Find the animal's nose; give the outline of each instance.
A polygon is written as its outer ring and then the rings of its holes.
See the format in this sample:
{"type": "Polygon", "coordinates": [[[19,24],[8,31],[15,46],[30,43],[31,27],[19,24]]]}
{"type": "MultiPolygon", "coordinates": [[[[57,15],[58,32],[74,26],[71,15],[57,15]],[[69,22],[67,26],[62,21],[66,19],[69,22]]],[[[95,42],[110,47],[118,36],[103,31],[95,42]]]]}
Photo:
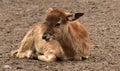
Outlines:
{"type": "Polygon", "coordinates": [[[45,33],[42,37],[42,39],[46,39],[47,37],[47,35],[45,33]]]}
{"type": "Polygon", "coordinates": [[[49,36],[48,38],[47,34],[43,34],[42,39],[46,40],[47,42],[49,40],[49,36]]]}

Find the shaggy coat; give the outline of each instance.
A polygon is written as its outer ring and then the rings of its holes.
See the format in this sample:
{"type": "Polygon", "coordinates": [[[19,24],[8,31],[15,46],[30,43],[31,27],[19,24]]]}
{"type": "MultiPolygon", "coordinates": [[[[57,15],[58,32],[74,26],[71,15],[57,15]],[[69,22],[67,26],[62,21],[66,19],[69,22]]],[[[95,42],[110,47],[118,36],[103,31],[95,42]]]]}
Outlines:
{"type": "Polygon", "coordinates": [[[65,10],[55,8],[51,8],[47,10],[46,14],[46,18],[44,23],[40,23],[33,26],[30,29],[25,36],[21,42],[19,49],[12,51],[11,54],[12,56],[20,58],[26,58],[24,57],[31,58],[35,58],[41,60],[41,61],[50,62],[56,61],[57,59],[66,60],[80,60],[83,58],[81,57],[88,58],[90,55],[90,48],[91,48],[89,35],[88,32],[84,26],[80,22],[75,19],[78,19],[81,15],[82,17],[83,13],[79,13],[71,14],[68,12],[63,11],[65,10]]]}

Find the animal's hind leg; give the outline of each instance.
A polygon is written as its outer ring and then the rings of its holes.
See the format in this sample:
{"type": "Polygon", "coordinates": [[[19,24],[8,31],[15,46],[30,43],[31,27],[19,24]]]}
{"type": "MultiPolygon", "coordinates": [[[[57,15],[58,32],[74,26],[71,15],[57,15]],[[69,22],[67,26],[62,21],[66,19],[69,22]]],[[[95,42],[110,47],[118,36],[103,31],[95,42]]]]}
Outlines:
{"type": "Polygon", "coordinates": [[[36,54],[31,50],[27,50],[23,52],[19,52],[18,50],[15,50],[11,52],[11,56],[21,58],[26,58],[24,57],[31,58],[36,58],[36,54]]]}
{"type": "Polygon", "coordinates": [[[38,59],[42,61],[48,62],[52,62],[56,61],[57,58],[56,57],[54,54],[47,54],[43,55],[38,55],[38,59]]]}
{"type": "Polygon", "coordinates": [[[22,58],[27,57],[28,58],[32,58],[34,55],[32,45],[33,47],[33,41],[32,30],[30,30],[23,39],[21,43],[20,48],[11,52],[11,55],[15,57],[22,58]]]}

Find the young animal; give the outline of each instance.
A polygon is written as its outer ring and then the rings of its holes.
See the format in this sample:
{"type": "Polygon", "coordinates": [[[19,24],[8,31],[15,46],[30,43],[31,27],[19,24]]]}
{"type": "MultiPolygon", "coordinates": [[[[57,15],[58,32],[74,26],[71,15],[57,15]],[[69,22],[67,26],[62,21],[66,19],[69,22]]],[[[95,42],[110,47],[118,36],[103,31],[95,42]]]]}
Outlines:
{"type": "Polygon", "coordinates": [[[61,9],[55,8],[50,8],[47,12],[46,17],[45,24],[47,28],[46,29],[42,37],[44,39],[47,41],[49,40],[49,42],[51,38],[57,40],[60,44],[61,45],[64,52],[67,58],[67,59],[80,60],[82,59],[80,58],[89,58],[90,54],[91,43],[90,40],[89,35],[87,30],[80,22],[75,19],[77,19],[83,15],[83,13],[78,13],[72,14],[68,13],[61,9]]]}
{"type": "Polygon", "coordinates": [[[37,24],[33,26],[32,27],[27,33],[23,39],[21,43],[20,48],[11,52],[11,55],[15,57],[22,58],[26,58],[24,57],[31,58],[36,58],[42,61],[49,62],[57,61],[55,60],[58,58],[65,60],[64,59],[66,58],[62,49],[60,45],[56,40],[46,41],[42,39],[42,36],[45,31],[46,27],[45,24],[39,23],[41,24],[37,24]]]}

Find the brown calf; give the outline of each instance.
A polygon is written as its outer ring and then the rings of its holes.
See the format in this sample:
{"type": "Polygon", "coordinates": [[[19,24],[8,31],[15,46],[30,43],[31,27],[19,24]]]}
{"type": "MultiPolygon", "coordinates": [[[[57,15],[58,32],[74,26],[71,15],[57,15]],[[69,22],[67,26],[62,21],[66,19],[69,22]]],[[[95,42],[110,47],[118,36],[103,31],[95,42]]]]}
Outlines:
{"type": "Polygon", "coordinates": [[[27,33],[23,39],[21,43],[20,48],[16,50],[11,52],[11,55],[15,57],[22,58],[26,58],[24,57],[31,58],[36,58],[42,61],[48,62],[52,62],[56,60],[58,58],[65,60],[64,59],[66,58],[62,49],[61,48],[61,47],[57,41],[56,40],[52,40],[49,42],[42,39],[42,36],[45,31],[46,27],[45,24],[39,23],[41,24],[37,24],[33,26],[32,27],[27,33]]]}
{"type": "Polygon", "coordinates": [[[45,32],[43,36],[42,36],[46,41],[50,41],[51,38],[57,40],[60,44],[61,45],[64,52],[67,57],[67,59],[80,60],[81,60],[82,56],[84,58],[89,58],[90,54],[90,49],[91,47],[90,40],[88,32],[84,26],[80,22],[75,19],[78,19],[81,15],[82,17],[83,13],[79,13],[73,14],[68,13],[61,9],[54,8],[50,8],[47,12],[46,20],[45,23],[46,27],[47,27],[45,32]]]}

